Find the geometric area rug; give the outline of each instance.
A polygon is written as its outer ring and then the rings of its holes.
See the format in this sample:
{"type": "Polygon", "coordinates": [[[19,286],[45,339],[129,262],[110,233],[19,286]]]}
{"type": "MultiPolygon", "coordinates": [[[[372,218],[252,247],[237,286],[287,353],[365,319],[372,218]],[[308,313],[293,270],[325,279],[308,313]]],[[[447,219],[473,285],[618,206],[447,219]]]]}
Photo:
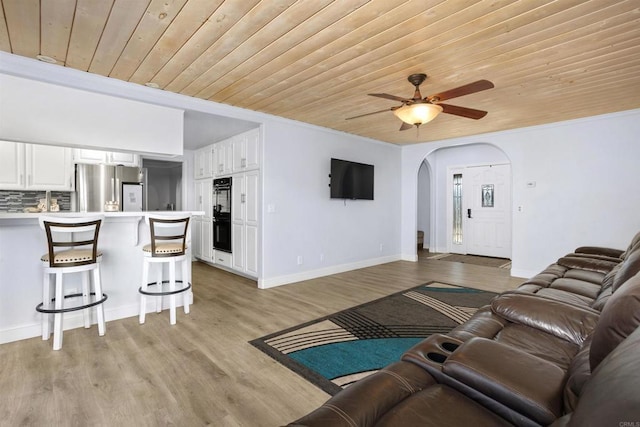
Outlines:
{"type": "Polygon", "coordinates": [[[251,344],[332,396],[354,382],[400,359],[403,353],[416,344],[434,333],[446,333],[464,322],[479,308],[489,303],[497,294],[438,282],[431,282],[403,291],[253,340],[251,344]]]}

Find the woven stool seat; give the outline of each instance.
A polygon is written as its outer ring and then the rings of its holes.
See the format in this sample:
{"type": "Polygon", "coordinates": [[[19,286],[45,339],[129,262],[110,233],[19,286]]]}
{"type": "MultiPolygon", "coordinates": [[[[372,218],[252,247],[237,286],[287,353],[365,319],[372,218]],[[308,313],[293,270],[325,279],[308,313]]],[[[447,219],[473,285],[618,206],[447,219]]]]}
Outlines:
{"type": "MultiPolygon", "coordinates": [[[[155,250],[155,254],[178,254],[183,252],[183,247],[181,243],[161,243],[156,245],[155,250]]],[[[152,252],[152,244],[148,244],[143,247],[143,251],[150,253],[152,252]]]]}
{"type": "MultiPolygon", "coordinates": [[[[59,252],[54,255],[54,263],[58,264],[71,263],[83,262],[92,260],[92,250],[86,249],[73,249],[59,252]]],[[[48,252],[41,257],[41,261],[48,263],[50,261],[48,252]]],[[[96,254],[99,258],[102,254],[99,250],[96,254]]]]}

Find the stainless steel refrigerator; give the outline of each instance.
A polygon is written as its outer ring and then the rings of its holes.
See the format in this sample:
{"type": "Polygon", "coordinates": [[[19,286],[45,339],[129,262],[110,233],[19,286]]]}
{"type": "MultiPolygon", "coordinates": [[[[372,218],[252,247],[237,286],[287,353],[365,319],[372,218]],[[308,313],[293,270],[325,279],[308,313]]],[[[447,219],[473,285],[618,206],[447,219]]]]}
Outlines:
{"type": "Polygon", "coordinates": [[[98,164],[76,164],[76,183],[77,209],[81,212],[102,212],[107,210],[128,211],[145,211],[147,207],[147,194],[145,182],[146,178],[145,170],[137,167],[129,167],[98,164]]]}

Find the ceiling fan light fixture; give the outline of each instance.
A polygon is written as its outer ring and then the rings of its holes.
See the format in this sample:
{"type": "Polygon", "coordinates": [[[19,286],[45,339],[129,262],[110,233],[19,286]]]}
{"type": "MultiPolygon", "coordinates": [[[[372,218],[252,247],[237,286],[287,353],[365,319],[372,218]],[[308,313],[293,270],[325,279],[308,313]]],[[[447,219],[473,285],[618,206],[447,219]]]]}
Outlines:
{"type": "Polygon", "coordinates": [[[413,103],[415,104],[405,105],[395,110],[394,113],[399,119],[408,124],[418,126],[429,122],[434,119],[437,115],[443,111],[442,107],[436,104],[426,103],[413,103]]]}

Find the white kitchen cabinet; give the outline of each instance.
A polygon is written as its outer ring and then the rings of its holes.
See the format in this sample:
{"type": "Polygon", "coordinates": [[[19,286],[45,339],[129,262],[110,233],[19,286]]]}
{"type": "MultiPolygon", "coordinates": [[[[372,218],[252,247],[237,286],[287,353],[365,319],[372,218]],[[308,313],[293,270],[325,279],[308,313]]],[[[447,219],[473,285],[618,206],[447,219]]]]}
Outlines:
{"type": "Polygon", "coordinates": [[[209,262],[213,262],[213,254],[212,231],[212,221],[209,219],[202,219],[201,222],[200,244],[201,248],[201,259],[209,262]]]}
{"type": "Polygon", "coordinates": [[[20,189],[24,189],[25,183],[25,175],[24,144],[5,141],[0,141],[0,189],[7,190],[20,189]]]}
{"type": "Polygon", "coordinates": [[[258,227],[256,226],[246,225],[245,230],[245,261],[244,272],[249,275],[256,277],[258,276],[258,227]]]}
{"type": "Polygon", "coordinates": [[[232,162],[233,172],[240,172],[258,169],[260,166],[260,154],[259,133],[259,129],[255,129],[236,136],[231,139],[232,143],[232,151],[233,155],[232,162]]]}
{"type": "Polygon", "coordinates": [[[258,195],[259,185],[259,170],[233,175],[232,190],[232,253],[233,257],[232,264],[233,269],[252,276],[257,276],[258,252],[258,237],[259,199],[258,195]]]}
{"type": "Polygon", "coordinates": [[[26,190],[35,190],[72,191],[74,183],[73,176],[72,151],[70,148],[43,145],[25,144],[26,151],[25,155],[26,163],[26,190]]]}
{"type": "Polygon", "coordinates": [[[212,192],[213,182],[211,178],[209,179],[196,180],[195,185],[195,210],[200,211],[204,211],[204,216],[198,218],[194,218],[194,223],[193,232],[194,236],[193,251],[195,257],[207,262],[213,262],[212,215],[212,192]]]}
{"type": "Polygon", "coordinates": [[[40,190],[73,191],[73,175],[72,152],[70,148],[45,145],[28,144],[0,141],[0,189],[9,190],[40,190]]]}
{"type": "Polygon", "coordinates": [[[193,218],[191,222],[192,238],[192,253],[195,258],[209,262],[213,262],[212,231],[212,223],[210,219],[197,218],[193,218]]]}
{"type": "Polygon", "coordinates": [[[206,212],[203,217],[205,219],[211,220],[212,216],[212,201],[213,183],[212,179],[204,179],[202,180],[197,180],[195,183],[196,188],[195,193],[195,204],[196,202],[195,210],[206,212]]]}
{"type": "Polygon", "coordinates": [[[232,258],[230,253],[223,251],[218,250],[214,250],[213,255],[214,263],[225,267],[232,268],[232,258]]]}
{"type": "Polygon", "coordinates": [[[197,179],[212,178],[213,152],[213,146],[208,146],[195,151],[194,156],[194,178],[197,179]]]}
{"type": "Polygon", "coordinates": [[[217,142],[213,145],[214,173],[215,176],[223,176],[230,175],[233,171],[233,152],[232,139],[217,142]]]}
{"type": "Polygon", "coordinates": [[[137,167],[141,166],[140,161],[140,157],[138,154],[130,153],[115,152],[111,152],[107,154],[109,159],[108,163],[112,164],[128,166],[137,166],[137,167]]]}
{"type": "Polygon", "coordinates": [[[93,164],[108,164],[128,166],[140,166],[140,155],[131,153],[111,152],[88,149],[76,149],[74,152],[74,160],[76,163],[93,164]]]}
{"type": "Polygon", "coordinates": [[[191,250],[193,257],[200,259],[202,256],[202,241],[201,237],[202,225],[202,219],[193,217],[190,224],[191,228],[191,250]]]}

